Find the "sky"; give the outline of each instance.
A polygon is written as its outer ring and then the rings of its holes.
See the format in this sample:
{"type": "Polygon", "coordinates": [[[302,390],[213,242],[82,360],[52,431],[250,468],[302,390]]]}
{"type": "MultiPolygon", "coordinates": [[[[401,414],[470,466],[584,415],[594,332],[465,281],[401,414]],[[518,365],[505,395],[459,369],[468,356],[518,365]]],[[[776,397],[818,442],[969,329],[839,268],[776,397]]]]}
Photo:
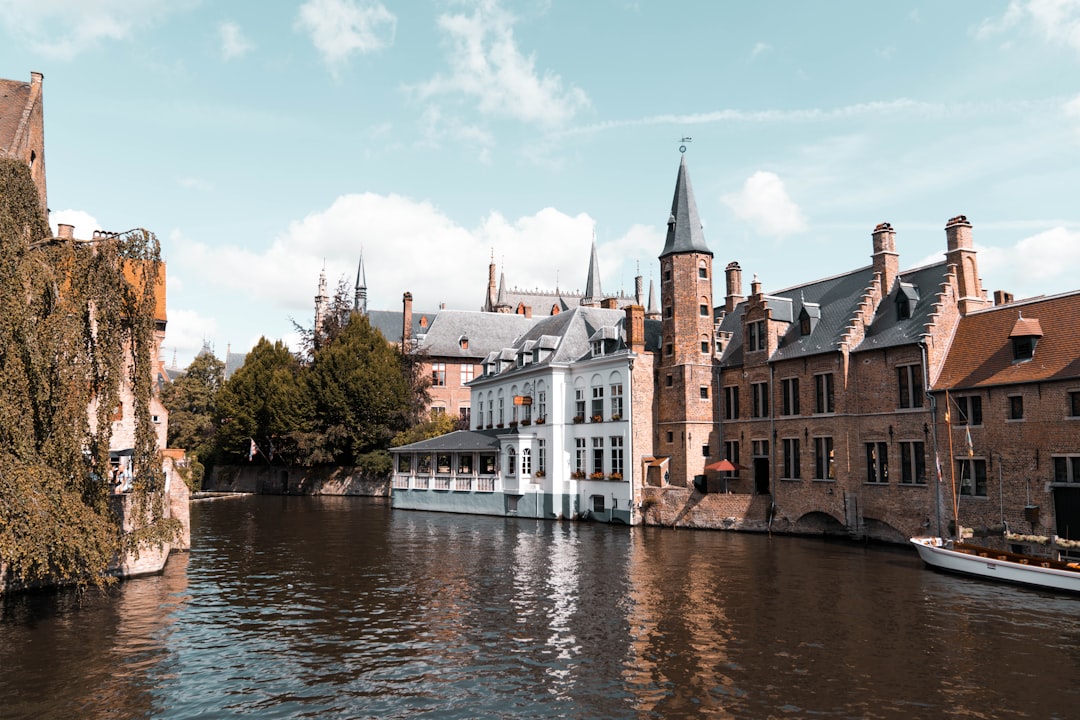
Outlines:
{"type": "Polygon", "coordinates": [[[205,343],[219,356],[249,350],[262,335],[297,347],[296,325],[311,327],[320,271],[331,288],[353,283],[363,255],[370,309],[399,310],[406,290],[419,311],[480,309],[492,258],[510,287],[582,290],[594,240],[604,293],[632,292],[635,274],[656,281],[682,146],[715,268],[714,302],[725,293],[723,267],[735,260],[742,266],[745,293],[756,274],[768,293],[870,264],[872,230],[880,221],[893,224],[902,269],[941,260],[947,220],[965,214],[972,225],[984,287],[1024,297],[1080,290],[1080,0],[967,0],[873,3],[857,0],[727,2],[624,0],[408,0],[204,1],[194,0],[0,0],[0,77],[29,81],[31,70],[44,73],[45,142],[50,221],[74,224],[76,237],[143,226],[158,235],[167,266],[168,326],[163,351],[167,363],[185,367],[205,343]]]}

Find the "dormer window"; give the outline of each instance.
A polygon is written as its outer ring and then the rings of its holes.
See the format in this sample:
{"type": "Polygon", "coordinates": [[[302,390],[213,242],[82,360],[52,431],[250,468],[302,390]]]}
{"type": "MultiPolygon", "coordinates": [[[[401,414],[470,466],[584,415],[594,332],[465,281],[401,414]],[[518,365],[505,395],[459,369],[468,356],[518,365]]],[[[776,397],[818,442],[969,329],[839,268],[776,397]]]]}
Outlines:
{"type": "Polygon", "coordinates": [[[1014,362],[1023,362],[1033,358],[1037,342],[1043,335],[1038,319],[1025,318],[1020,314],[1010,334],[1013,350],[1014,362]]]}
{"type": "Polygon", "coordinates": [[[459,339],[459,345],[460,349],[465,350],[469,349],[469,341],[468,337],[463,335],[459,339]]]}
{"type": "Polygon", "coordinates": [[[820,304],[804,302],[799,314],[799,319],[800,335],[805,337],[811,335],[820,319],[820,304]]]}
{"type": "Polygon", "coordinates": [[[908,283],[900,282],[897,286],[896,304],[897,310],[897,320],[903,320],[910,319],[919,300],[919,294],[917,288],[913,285],[908,283]]]}

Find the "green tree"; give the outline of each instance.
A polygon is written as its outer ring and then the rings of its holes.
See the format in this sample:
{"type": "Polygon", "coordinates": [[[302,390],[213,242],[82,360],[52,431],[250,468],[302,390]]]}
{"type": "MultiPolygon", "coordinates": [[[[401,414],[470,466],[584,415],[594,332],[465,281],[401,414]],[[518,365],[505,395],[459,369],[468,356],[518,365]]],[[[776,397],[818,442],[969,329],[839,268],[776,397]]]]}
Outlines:
{"type": "Polygon", "coordinates": [[[169,412],[168,446],[186,449],[189,455],[204,463],[208,460],[213,447],[215,432],[215,412],[217,397],[224,381],[225,364],[204,348],[194,359],[183,374],[165,387],[161,394],[161,401],[169,412]]]}
{"type": "Polygon", "coordinates": [[[220,428],[217,443],[222,458],[234,461],[247,457],[252,438],[256,442],[261,452],[288,465],[299,461],[301,440],[310,423],[310,401],[301,377],[302,368],[298,360],[280,340],[272,343],[263,336],[247,356],[245,363],[227,382],[218,397],[217,417],[220,428]]]}
{"type": "Polygon", "coordinates": [[[459,420],[445,413],[434,414],[429,420],[414,425],[408,429],[395,435],[391,443],[393,447],[397,447],[433,438],[461,429],[467,429],[460,426],[459,420]]]}

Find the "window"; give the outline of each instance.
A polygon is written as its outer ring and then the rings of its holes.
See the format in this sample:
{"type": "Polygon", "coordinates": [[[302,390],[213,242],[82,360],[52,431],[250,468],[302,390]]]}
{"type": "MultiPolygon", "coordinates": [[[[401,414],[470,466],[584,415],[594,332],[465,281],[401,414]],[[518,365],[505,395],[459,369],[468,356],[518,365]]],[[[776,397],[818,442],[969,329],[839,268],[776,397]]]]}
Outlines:
{"type": "Polygon", "coordinates": [[[783,478],[794,479],[801,479],[800,449],[800,442],[798,438],[787,438],[782,441],[783,463],[783,478]]]}
{"type": "Polygon", "coordinates": [[[1023,401],[1023,395],[1014,395],[1007,398],[1008,404],[1008,419],[1013,420],[1020,420],[1024,418],[1023,401]]]}
{"type": "Polygon", "coordinates": [[[924,442],[913,442],[903,441],[899,443],[901,458],[901,484],[926,484],[926,475],[924,442]]]}
{"type": "Polygon", "coordinates": [[[586,443],[584,438],[575,438],[575,472],[580,477],[584,477],[586,453],[586,443]]]}
{"type": "Polygon", "coordinates": [[[700,399],[707,400],[709,397],[709,390],[708,386],[700,386],[699,391],[700,399]]]}
{"type": "Polygon", "coordinates": [[[592,512],[605,512],[605,499],[603,495],[594,495],[590,497],[592,504],[592,512]]]}
{"type": "Polygon", "coordinates": [[[698,274],[699,279],[708,279],[708,274],[706,265],[704,261],[699,261],[698,274]]]}
{"type": "Polygon", "coordinates": [[[921,365],[897,366],[899,399],[899,408],[918,408],[923,406],[923,378],[921,365]]]}
{"type": "Polygon", "coordinates": [[[833,437],[816,437],[814,440],[815,479],[826,479],[831,480],[835,479],[835,467],[833,443],[833,437]]]}
{"type": "Polygon", "coordinates": [[[667,431],[666,434],[666,441],[669,445],[673,443],[673,431],[667,431]]]}
{"type": "Polygon", "coordinates": [[[798,415],[800,411],[799,408],[799,378],[789,378],[782,380],[782,391],[783,395],[782,402],[782,415],[798,415]]]}
{"type": "Polygon", "coordinates": [[[981,397],[977,396],[961,396],[952,398],[956,408],[956,412],[953,419],[954,424],[961,425],[972,425],[977,426],[982,425],[982,420],[981,397]]]}
{"type": "Polygon", "coordinates": [[[671,374],[667,374],[666,377],[666,386],[668,387],[672,387],[673,385],[673,377],[671,374]]]}
{"type": "Polygon", "coordinates": [[[704,457],[708,457],[710,453],[710,449],[709,445],[705,444],[707,445],[702,445],[702,456],[704,457]]]}
{"type": "Polygon", "coordinates": [[[595,418],[603,418],[604,398],[604,391],[603,386],[594,386],[592,389],[592,416],[595,418]]]}
{"type": "Polygon", "coordinates": [[[463,386],[474,379],[475,366],[470,363],[465,363],[460,366],[460,382],[463,386]]]}
{"type": "Polygon", "coordinates": [[[469,426],[471,419],[471,408],[467,406],[459,408],[459,417],[462,425],[469,426]]]}
{"type": "Polygon", "coordinates": [[[501,428],[505,421],[505,417],[504,398],[500,389],[498,399],[498,424],[501,428]]]}
{"type": "Polygon", "coordinates": [[[671,318],[673,315],[672,307],[670,305],[666,305],[663,310],[665,318],[671,318]]]}
{"type": "Polygon", "coordinates": [[[725,457],[727,459],[736,466],[736,470],[733,472],[729,472],[723,473],[725,477],[738,477],[739,453],[739,441],[724,441],[725,457]]]}
{"type": "Polygon", "coordinates": [[[592,437],[593,461],[592,465],[593,473],[600,474],[604,474],[604,443],[602,437],[592,437]]]}
{"type": "Polygon", "coordinates": [[[443,362],[436,362],[432,364],[432,386],[446,386],[446,364],[443,362]]]}
{"type": "Polygon", "coordinates": [[[451,471],[451,455],[448,453],[438,453],[436,456],[436,469],[438,474],[449,474],[451,471]]]}
{"type": "Polygon", "coordinates": [[[800,335],[805,336],[810,335],[812,331],[812,324],[810,316],[804,312],[800,316],[800,335]]]}
{"type": "Polygon", "coordinates": [[[538,405],[538,419],[546,419],[547,411],[546,391],[540,390],[537,395],[538,405]]]}
{"type": "Polygon", "coordinates": [[[819,414],[831,413],[835,412],[833,373],[815,374],[815,412],[819,414]]]}
{"type": "Polygon", "coordinates": [[[432,406],[431,410],[432,419],[446,414],[446,408],[443,406],[432,406]]]}
{"type": "Polygon", "coordinates": [[[724,388],[724,419],[729,420],[739,419],[739,390],[738,386],[728,386],[724,388]]]}
{"type": "Polygon", "coordinates": [[[1022,336],[1012,338],[1014,360],[1019,361],[1030,360],[1033,356],[1037,340],[1037,336],[1022,336]]]}
{"type": "Polygon", "coordinates": [[[663,271],[663,279],[666,283],[672,279],[672,273],[671,269],[669,264],[669,266],[665,267],[663,271]]]}
{"type": "Polygon", "coordinates": [[[417,455],[417,473],[426,475],[431,473],[431,455],[427,453],[417,455]]]}
{"type": "Polygon", "coordinates": [[[768,383],[763,382],[759,383],[754,383],[751,385],[752,397],[752,417],[758,418],[767,417],[769,412],[768,391],[768,383]]]}
{"type": "Polygon", "coordinates": [[[884,442],[871,442],[866,444],[867,475],[866,480],[867,483],[874,483],[883,484],[888,482],[888,445],[884,442]]]}
{"type": "Polygon", "coordinates": [[[585,393],[584,388],[575,388],[575,416],[584,419],[585,415],[585,393]]]}
{"type": "Polygon", "coordinates": [[[665,356],[669,356],[673,355],[673,344],[669,342],[665,344],[665,356]]]}
{"type": "Polygon", "coordinates": [[[480,457],[480,473],[488,475],[494,475],[496,472],[496,456],[493,454],[482,454],[480,457]]]}
{"type": "Polygon", "coordinates": [[[704,304],[699,304],[699,315],[702,317],[707,317],[709,314],[709,309],[708,305],[704,304]]]}
{"type": "Polygon", "coordinates": [[[622,436],[611,436],[610,439],[611,450],[610,454],[611,462],[610,466],[612,475],[618,475],[620,479],[623,475],[624,464],[623,463],[624,457],[623,453],[624,443],[622,436]]]}
{"type": "Polygon", "coordinates": [[[397,471],[401,473],[409,473],[412,469],[412,456],[403,453],[398,455],[397,467],[397,471]]]}
{"type": "Polygon", "coordinates": [[[623,385],[619,383],[610,384],[611,406],[611,420],[621,419],[623,412],[623,385]]]}
{"type": "Polygon", "coordinates": [[[516,465],[517,455],[515,449],[512,447],[507,450],[507,476],[514,476],[516,471],[516,465]]]}
{"type": "Polygon", "coordinates": [[[523,448],[521,454],[521,471],[522,475],[531,475],[532,471],[532,463],[531,450],[528,448],[523,448]]]}
{"type": "Polygon", "coordinates": [[[748,341],[747,346],[747,351],[756,351],[765,350],[767,345],[766,340],[766,335],[765,320],[752,322],[747,324],[748,341]]]}
{"type": "Polygon", "coordinates": [[[702,340],[700,344],[701,352],[703,354],[708,354],[710,351],[710,342],[707,340],[702,340]]]}
{"type": "Polygon", "coordinates": [[[957,474],[960,479],[960,494],[979,497],[985,497],[987,493],[986,463],[984,459],[962,459],[957,461],[957,474]]]}
{"type": "Polygon", "coordinates": [[[768,440],[752,440],[752,455],[755,457],[767,457],[769,453],[769,444],[768,440]]]}
{"type": "Polygon", "coordinates": [[[1068,393],[1069,397],[1069,417],[1080,417],[1080,391],[1071,391],[1068,393]]]}
{"type": "Polygon", "coordinates": [[[1080,455],[1069,455],[1067,456],[1056,456],[1052,457],[1054,465],[1054,483],[1080,483],[1080,455]]]}
{"type": "Polygon", "coordinates": [[[537,460],[538,472],[546,472],[546,441],[543,439],[538,439],[538,449],[537,460]]]}
{"type": "Polygon", "coordinates": [[[463,475],[471,475],[473,471],[473,456],[470,454],[463,454],[458,456],[458,474],[463,475]]]}

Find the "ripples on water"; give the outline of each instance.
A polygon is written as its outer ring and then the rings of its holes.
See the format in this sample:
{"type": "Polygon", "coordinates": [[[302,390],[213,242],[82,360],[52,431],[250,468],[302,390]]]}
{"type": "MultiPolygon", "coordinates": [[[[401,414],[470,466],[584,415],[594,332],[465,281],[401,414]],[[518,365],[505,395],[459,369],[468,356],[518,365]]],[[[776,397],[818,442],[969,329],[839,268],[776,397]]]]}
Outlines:
{"type": "Polygon", "coordinates": [[[934,574],[924,569],[912,553],[793,538],[472,517],[392,510],[376,501],[354,498],[252,497],[193,506],[193,551],[173,556],[163,576],[128,581],[102,593],[33,595],[0,601],[0,718],[254,717],[265,718],[690,718],[1066,718],[1080,716],[1080,601],[934,574]]]}

